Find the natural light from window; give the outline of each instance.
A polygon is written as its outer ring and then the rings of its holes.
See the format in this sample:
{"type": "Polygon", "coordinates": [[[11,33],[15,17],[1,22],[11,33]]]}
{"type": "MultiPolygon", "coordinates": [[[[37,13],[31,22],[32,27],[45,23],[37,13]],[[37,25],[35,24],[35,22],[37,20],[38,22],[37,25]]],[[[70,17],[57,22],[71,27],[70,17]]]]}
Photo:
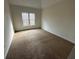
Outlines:
{"type": "Polygon", "coordinates": [[[35,25],[35,13],[32,13],[22,12],[22,16],[23,26],[26,26],[35,25]]]}
{"type": "Polygon", "coordinates": [[[35,25],[35,14],[33,13],[28,14],[30,15],[30,25],[35,25]]]}

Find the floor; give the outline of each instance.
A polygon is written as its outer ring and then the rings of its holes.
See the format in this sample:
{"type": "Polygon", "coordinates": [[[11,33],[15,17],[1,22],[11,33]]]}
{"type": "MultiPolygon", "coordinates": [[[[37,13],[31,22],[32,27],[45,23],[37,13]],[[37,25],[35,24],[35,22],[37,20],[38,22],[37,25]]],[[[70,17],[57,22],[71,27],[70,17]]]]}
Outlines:
{"type": "Polygon", "coordinates": [[[15,34],[10,48],[7,56],[6,59],[67,59],[68,56],[70,52],[74,45],[74,44],[71,43],[65,40],[64,39],[50,33],[40,29],[34,29],[32,30],[22,31],[15,34]]]}

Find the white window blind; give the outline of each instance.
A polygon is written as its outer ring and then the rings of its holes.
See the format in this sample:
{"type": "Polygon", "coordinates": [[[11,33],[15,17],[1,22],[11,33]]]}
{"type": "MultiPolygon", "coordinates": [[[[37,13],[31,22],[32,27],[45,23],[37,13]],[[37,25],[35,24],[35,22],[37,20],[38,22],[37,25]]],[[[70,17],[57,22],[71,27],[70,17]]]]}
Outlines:
{"type": "Polygon", "coordinates": [[[35,25],[35,14],[33,13],[31,13],[29,14],[30,18],[30,25],[35,25]]]}
{"type": "Polygon", "coordinates": [[[22,18],[23,24],[24,26],[29,25],[28,13],[22,13],[22,18]]]}
{"type": "Polygon", "coordinates": [[[35,25],[35,13],[32,13],[22,12],[22,16],[23,26],[35,25]]]}

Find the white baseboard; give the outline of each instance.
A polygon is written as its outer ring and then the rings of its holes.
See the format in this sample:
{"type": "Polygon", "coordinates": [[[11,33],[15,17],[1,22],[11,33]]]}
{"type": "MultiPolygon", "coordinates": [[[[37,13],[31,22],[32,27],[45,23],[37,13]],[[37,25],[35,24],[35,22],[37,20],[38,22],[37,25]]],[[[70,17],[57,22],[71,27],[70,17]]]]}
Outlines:
{"type": "Polygon", "coordinates": [[[72,39],[66,37],[53,32],[48,31],[44,29],[42,30],[44,30],[55,35],[67,40],[68,41],[74,44],[75,44],[74,40],[73,42],[72,39]]]}

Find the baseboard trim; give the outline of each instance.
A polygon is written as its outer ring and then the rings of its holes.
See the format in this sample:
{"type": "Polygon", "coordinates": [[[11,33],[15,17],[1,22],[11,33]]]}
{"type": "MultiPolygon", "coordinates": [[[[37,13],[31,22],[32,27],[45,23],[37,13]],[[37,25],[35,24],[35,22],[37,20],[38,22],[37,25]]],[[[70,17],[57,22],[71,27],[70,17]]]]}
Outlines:
{"type": "Polygon", "coordinates": [[[47,31],[48,30],[42,29],[50,33],[55,35],[68,41],[72,43],[73,44],[74,44],[76,43],[70,40],[69,39],[69,38],[63,36],[56,33],[47,31]]]}
{"type": "Polygon", "coordinates": [[[21,30],[15,30],[15,34],[17,32],[29,30],[34,29],[41,29],[41,27],[37,27],[39,28],[32,28],[21,30]]]}

